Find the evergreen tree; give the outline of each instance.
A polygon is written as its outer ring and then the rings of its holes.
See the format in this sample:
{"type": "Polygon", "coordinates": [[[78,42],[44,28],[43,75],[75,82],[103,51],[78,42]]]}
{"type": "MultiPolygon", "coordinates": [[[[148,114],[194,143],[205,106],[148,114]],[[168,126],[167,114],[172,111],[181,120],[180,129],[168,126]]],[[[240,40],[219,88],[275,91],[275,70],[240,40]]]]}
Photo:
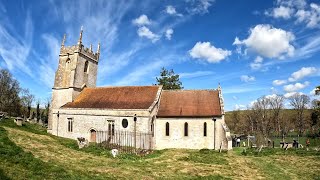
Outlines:
{"type": "Polygon", "coordinates": [[[166,69],[163,67],[160,72],[160,76],[158,79],[158,77],[156,78],[157,82],[157,85],[163,85],[163,89],[168,90],[183,89],[182,84],[182,83],[179,79],[179,75],[174,73],[173,69],[170,70],[170,71],[166,69]]]}

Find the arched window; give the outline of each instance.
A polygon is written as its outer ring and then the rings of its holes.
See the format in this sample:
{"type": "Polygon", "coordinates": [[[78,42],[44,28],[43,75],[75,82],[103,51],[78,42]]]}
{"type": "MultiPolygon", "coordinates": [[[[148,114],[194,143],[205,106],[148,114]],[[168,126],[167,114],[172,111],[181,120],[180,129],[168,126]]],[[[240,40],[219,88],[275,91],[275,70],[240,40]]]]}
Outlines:
{"type": "Polygon", "coordinates": [[[65,69],[66,68],[68,71],[70,68],[71,61],[69,57],[66,61],[65,69]]]}
{"type": "Polygon", "coordinates": [[[169,136],[169,124],[170,123],[166,122],[166,136],[169,136]]]}
{"type": "Polygon", "coordinates": [[[189,123],[185,122],[184,127],[184,136],[188,136],[188,124],[189,123]]]}
{"type": "Polygon", "coordinates": [[[206,135],[207,137],[207,124],[208,123],[204,122],[204,133],[203,131],[205,137],[206,135]]]}
{"type": "Polygon", "coordinates": [[[88,70],[88,61],[86,61],[84,65],[84,72],[87,72],[88,70]]]}

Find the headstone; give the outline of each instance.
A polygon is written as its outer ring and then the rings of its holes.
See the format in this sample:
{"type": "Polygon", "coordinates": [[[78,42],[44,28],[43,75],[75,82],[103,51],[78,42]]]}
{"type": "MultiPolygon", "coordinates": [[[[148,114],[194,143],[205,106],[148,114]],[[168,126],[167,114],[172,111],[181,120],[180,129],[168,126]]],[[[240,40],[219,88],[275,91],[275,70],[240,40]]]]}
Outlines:
{"type": "Polygon", "coordinates": [[[79,148],[80,149],[88,146],[89,144],[88,140],[82,137],[78,138],[77,137],[78,142],[77,140],[79,148]]]}
{"type": "Polygon", "coordinates": [[[114,158],[118,155],[118,150],[116,149],[112,149],[111,151],[111,155],[112,154],[114,158]]]}

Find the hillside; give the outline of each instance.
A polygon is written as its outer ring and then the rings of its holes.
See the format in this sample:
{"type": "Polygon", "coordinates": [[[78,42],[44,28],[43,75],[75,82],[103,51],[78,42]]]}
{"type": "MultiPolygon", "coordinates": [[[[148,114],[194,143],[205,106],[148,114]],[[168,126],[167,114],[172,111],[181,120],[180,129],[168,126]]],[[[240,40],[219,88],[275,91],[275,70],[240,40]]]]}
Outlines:
{"type": "Polygon", "coordinates": [[[22,127],[17,127],[9,120],[0,122],[0,179],[113,179],[161,179],[165,178],[174,179],[270,179],[311,179],[320,177],[320,168],[315,168],[320,166],[319,152],[311,150],[307,153],[303,150],[290,150],[285,152],[282,150],[263,150],[261,154],[255,155],[255,151],[248,151],[247,156],[241,155],[242,149],[238,148],[232,151],[220,153],[206,150],[168,150],[156,151],[152,154],[144,157],[140,157],[133,155],[122,155],[116,158],[112,158],[108,151],[93,145],[87,148],[79,150],[75,141],[67,139],[55,137],[46,133],[44,129],[36,125],[27,124],[22,127]]]}

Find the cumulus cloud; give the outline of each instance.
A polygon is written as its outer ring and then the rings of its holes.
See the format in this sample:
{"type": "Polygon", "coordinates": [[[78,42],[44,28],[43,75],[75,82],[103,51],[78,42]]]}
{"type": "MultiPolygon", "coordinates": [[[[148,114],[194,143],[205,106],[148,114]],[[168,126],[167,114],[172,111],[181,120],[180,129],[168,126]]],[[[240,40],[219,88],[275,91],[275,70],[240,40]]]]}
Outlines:
{"type": "Polygon", "coordinates": [[[286,85],[284,86],[284,90],[287,92],[293,92],[298,91],[307,87],[307,85],[308,87],[310,83],[308,81],[304,82],[302,85],[302,83],[298,83],[286,85]]]}
{"type": "Polygon", "coordinates": [[[275,86],[283,85],[287,83],[287,81],[285,80],[274,80],[272,84],[275,86]]]}
{"type": "Polygon", "coordinates": [[[320,5],[313,3],[311,3],[308,9],[300,9],[296,12],[295,17],[297,18],[297,22],[302,23],[306,23],[306,25],[309,29],[310,28],[320,27],[320,5]]]}
{"type": "Polygon", "coordinates": [[[264,57],[271,58],[276,58],[281,59],[285,57],[283,56],[293,56],[295,48],[294,47],[294,46],[290,44],[294,41],[295,37],[292,32],[288,32],[282,29],[275,28],[270,25],[264,24],[260,24],[250,29],[250,34],[248,38],[241,41],[237,36],[234,41],[233,45],[238,45],[238,46],[242,45],[246,46],[247,50],[252,51],[264,57]]]}
{"type": "Polygon", "coordinates": [[[293,16],[294,11],[295,10],[289,7],[281,6],[274,8],[270,11],[266,11],[265,14],[269,16],[271,16],[275,18],[280,18],[287,19],[291,18],[292,14],[293,16]]]}
{"type": "Polygon", "coordinates": [[[190,56],[193,58],[199,59],[203,59],[210,63],[216,63],[221,61],[225,59],[229,56],[231,55],[231,51],[222,49],[221,48],[217,48],[210,44],[212,43],[209,42],[197,42],[194,47],[190,50],[189,51],[190,56]]]}
{"type": "Polygon", "coordinates": [[[246,82],[248,82],[255,81],[255,77],[253,76],[243,75],[240,77],[241,81],[246,82]]]}
{"type": "Polygon", "coordinates": [[[318,72],[320,71],[317,68],[313,67],[302,67],[301,69],[291,74],[291,76],[288,80],[291,82],[293,82],[304,78],[305,77],[313,75],[318,72]]]}
{"type": "Polygon", "coordinates": [[[173,5],[169,5],[165,8],[167,9],[165,10],[167,14],[179,16],[184,16],[182,14],[178,13],[177,12],[175,8],[176,7],[171,6],[173,5]]]}
{"type": "Polygon", "coordinates": [[[133,20],[132,21],[133,24],[138,26],[142,26],[151,24],[151,20],[144,14],[141,15],[137,18],[133,20]]]}
{"type": "Polygon", "coordinates": [[[251,69],[256,70],[261,68],[262,66],[263,58],[261,56],[257,56],[252,64],[251,62],[250,65],[251,69]]]}
{"type": "Polygon", "coordinates": [[[277,0],[276,7],[270,9],[265,12],[265,15],[270,16],[274,18],[281,18],[286,19],[295,18],[297,24],[299,23],[303,23],[309,28],[319,28],[320,26],[320,5],[316,3],[311,2],[313,3],[308,4],[305,0],[277,0]]]}
{"type": "Polygon", "coordinates": [[[169,40],[171,40],[173,32],[173,29],[169,28],[171,29],[167,29],[165,33],[166,38],[169,40]]]}
{"type": "Polygon", "coordinates": [[[141,27],[137,30],[137,32],[140,37],[145,37],[151,40],[153,43],[159,40],[160,38],[160,36],[154,33],[147,28],[148,27],[143,26],[141,27]]]}

